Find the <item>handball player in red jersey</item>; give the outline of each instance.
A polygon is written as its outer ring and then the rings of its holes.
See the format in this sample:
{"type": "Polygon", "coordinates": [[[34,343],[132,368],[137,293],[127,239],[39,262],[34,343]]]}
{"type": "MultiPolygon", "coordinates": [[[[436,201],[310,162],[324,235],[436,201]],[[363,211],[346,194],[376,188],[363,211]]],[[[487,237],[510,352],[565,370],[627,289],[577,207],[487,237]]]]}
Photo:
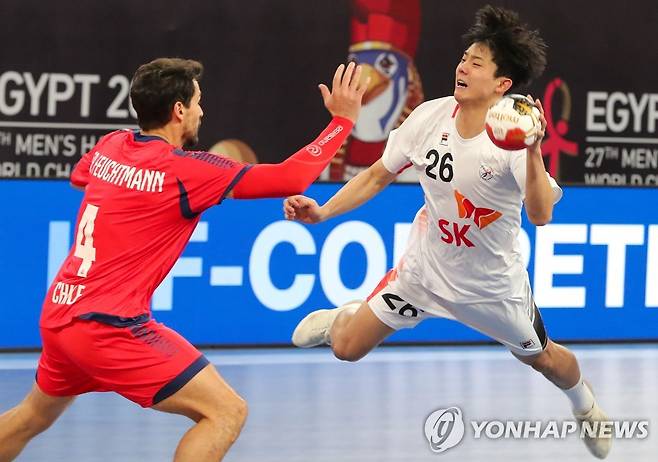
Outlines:
{"type": "Polygon", "coordinates": [[[326,85],[319,85],[325,105],[334,118],[313,142],[279,164],[248,165],[206,152],[182,150],[182,146],[196,144],[203,111],[200,107],[202,64],[191,60],[160,58],[139,67],[131,82],[131,98],[138,117],[140,131],[115,131],[103,137],[93,149],[83,156],[71,175],[72,184],[86,191],[77,217],[75,243],[45,297],[40,323],[43,351],[38,364],[35,386],[20,404],[0,416],[0,462],[13,460],[32,438],[49,427],[79,394],[95,391],[113,391],[144,407],[187,416],[196,423],[180,440],[174,461],[220,461],[239,435],[247,414],[247,405],[200,352],[177,333],[151,318],[150,301],[152,294],[180,256],[204,210],[231,197],[235,199],[281,197],[302,193],[322,172],[350,132],[360,110],[362,96],[369,82],[360,83],[361,68],[352,63],[336,68],[331,91],[326,85]]]}

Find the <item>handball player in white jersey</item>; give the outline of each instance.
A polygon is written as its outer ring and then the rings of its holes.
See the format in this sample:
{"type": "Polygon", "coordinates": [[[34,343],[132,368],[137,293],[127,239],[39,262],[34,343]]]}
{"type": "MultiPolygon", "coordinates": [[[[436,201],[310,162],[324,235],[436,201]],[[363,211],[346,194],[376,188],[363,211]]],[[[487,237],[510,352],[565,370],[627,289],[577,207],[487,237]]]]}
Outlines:
{"type": "MultiPolygon", "coordinates": [[[[426,201],[414,219],[406,252],[397,266],[388,273],[366,301],[350,303],[339,308],[314,311],[301,321],[293,335],[293,343],[301,348],[330,343],[336,358],[356,362],[398,329],[414,327],[426,318],[442,317],[456,320],[491,337],[509,348],[513,355],[542,374],[565,393],[579,422],[609,420],[596,402],[590,387],[582,378],[578,363],[573,353],[549,339],[534,301],[517,239],[521,223],[521,209],[524,204],[530,221],[539,227],[550,222],[554,205],[562,197],[562,191],[545,170],[540,147],[546,123],[540,103],[542,129],[535,143],[526,150],[506,151],[494,146],[485,132],[485,117],[488,109],[509,91],[528,84],[542,73],[546,65],[545,44],[536,31],[529,30],[513,11],[487,6],[477,12],[475,23],[464,36],[467,48],[456,68],[454,95],[426,102],[414,110],[402,125],[391,133],[382,158],[350,181],[323,206],[306,196],[291,196],[283,203],[286,218],[308,223],[317,223],[352,210],[369,200],[394,180],[405,167],[416,170],[426,201]]],[[[585,442],[592,455],[604,459],[610,450],[611,438],[586,437],[585,442]]]]}

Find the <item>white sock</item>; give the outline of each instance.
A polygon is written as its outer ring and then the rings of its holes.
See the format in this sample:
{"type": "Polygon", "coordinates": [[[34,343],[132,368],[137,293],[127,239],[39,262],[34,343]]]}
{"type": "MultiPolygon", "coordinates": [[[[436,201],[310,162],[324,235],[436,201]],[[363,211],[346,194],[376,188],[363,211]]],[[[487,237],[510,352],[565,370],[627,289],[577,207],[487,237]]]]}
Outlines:
{"type": "Polygon", "coordinates": [[[571,402],[574,412],[578,414],[583,414],[591,410],[595,402],[594,396],[589,388],[585,383],[581,375],[576,385],[571,388],[563,390],[571,402]]]}

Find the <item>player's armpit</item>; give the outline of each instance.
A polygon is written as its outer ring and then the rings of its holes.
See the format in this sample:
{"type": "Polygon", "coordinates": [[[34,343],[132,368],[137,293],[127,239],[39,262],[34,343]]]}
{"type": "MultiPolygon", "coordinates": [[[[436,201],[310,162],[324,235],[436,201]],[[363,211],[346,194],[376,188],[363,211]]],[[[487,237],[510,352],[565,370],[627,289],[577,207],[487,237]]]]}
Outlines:
{"type": "Polygon", "coordinates": [[[308,187],[320,174],[328,164],[351,131],[353,124],[350,120],[340,117],[334,117],[325,130],[313,141],[279,164],[258,164],[253,166],[240,180],[235,186],[229,196],[238,199],[276,197],[283,197],[303,193],[308,187]]]}

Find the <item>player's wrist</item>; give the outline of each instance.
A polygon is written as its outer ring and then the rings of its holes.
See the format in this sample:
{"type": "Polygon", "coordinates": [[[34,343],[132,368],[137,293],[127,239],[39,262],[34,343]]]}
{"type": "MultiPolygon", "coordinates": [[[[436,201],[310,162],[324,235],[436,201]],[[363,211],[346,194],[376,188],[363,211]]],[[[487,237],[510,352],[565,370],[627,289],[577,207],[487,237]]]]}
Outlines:
{"type": "Polygon", "coordinates": [[[318,223],[323,222],[331,218],[331,214],[329,210],[327,209],[325,204],[325,206],[321,206],[318,211],[316,218],[318,223]]]}
{"type": "Polygon", "coordinates": [[[347,116],[346,115],[342,115],[332,114],[332,123],[334,123],[343,126],[345,129],[350,130],[352,129],[355,123],[355,120],[353,120],[347,116]]]}
{"type": "Polygon", "coordinates": [[[536,144],[527,148],[528,157],[529,156],[530,156],[541,159],[542,157],[541,147],[540,147],[539,143],[536,143],[536,144]]]}

